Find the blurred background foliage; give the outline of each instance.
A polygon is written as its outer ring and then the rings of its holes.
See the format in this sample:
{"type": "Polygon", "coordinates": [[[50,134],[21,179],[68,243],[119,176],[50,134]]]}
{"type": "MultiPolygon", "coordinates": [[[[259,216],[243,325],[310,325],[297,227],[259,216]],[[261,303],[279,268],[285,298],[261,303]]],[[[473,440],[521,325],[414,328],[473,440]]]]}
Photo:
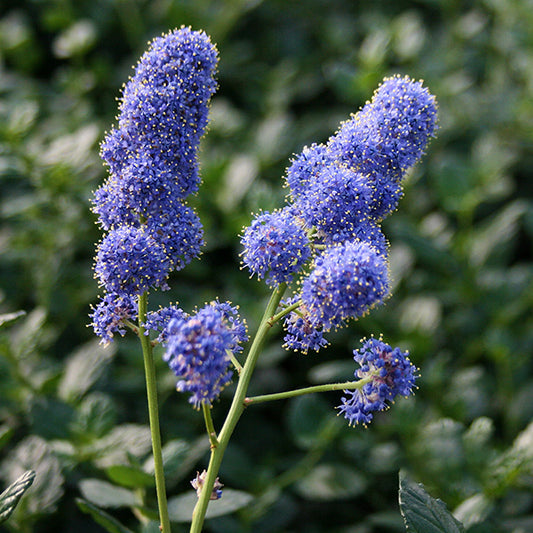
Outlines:
{"type": "MultiPolygon", "coordinates": [[[[5,526],[8,531],[104,531],[88,516],[101,508],[134,531],[156,532],[149,440],[141,354],[135,339],[125,338],[103,350],[85,324],[98,292],[91,270],[94,244],[100,237],[88,199],[105,177],[97,146],[115,118],[118,92],[150,38],[183,24],[207,31],[220,50],[219,91],[213,100],[210,129],[200,150],[204,184],[194,201],[206,229],[207,245],[201,259],[173,277],[171,292],[152,294],[152,308],[177,300],[187,310],[217,296],[238,303],[253,332],[268,296],[266,287],[239,269],[239,233],[255,211],[283,205],[282,176],[291,156],[306,144],[325,141],[348,116],[363,104],[383,77],[397,72],[423,79],[440,104],[440,130],[422,163],[411,171],[400,208],[383,226],[390,240],[394,295],[385,306],[332,337],[332,346],[321,354],[304,356],[282,351],[280,330],[274,331],[253,382],[252,393],[271,392],[352,376],[351,352],[363,335],[383,333],[387,341],[409,349],[421,375],[418,394],[378,416],[369,428],[348,428],[332,409],[340,402],[337,393],[251,407],[241,421],[221,471],[222,480],[231,491],[205,527],[211,532],[306,532],[371,533],[404,531],[397,504],[398,469],[403,468],[449,506],[470,532],[533,532],[533,270],[532,266],[533,64],[533,2],[529,0],[437,0],[356,2],[340,0],[3,0],[0,9],[0,312],[4,314],[0,328],[0,475],[5,487],[30,467],[38,472],[33,485],[5,526]]],[[[192,500],[188,481],[204,464],[207,448],[201,416],[173,389],[174,379],[159,361],[162,427],[174,529],[183,532],[192,500]]],[[[230,387],[213,410],[215,423],[222,421],[231,393],[230,387]]]]}

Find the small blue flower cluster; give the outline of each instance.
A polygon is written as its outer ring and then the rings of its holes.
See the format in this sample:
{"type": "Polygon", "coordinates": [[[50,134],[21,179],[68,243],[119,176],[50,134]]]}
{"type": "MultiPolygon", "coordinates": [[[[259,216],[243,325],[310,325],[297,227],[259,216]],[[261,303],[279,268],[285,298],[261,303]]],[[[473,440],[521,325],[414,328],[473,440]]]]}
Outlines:
{"type": "Polygon", "coordinates": [[[253,274],[257,274],[259,279],[266,278],[267,286],[274,287],[282,283],[290,281],[295,273],[298,273],[311,256],[311,250],[307,234],[289,207],[271,213],[267,212],[260,214],[245,231],[241,241],[245,248],[243,255],[243,262],[253,274]]]}
{"type": "Polygon", "coordinates": [[[381,339],[370,338],[364,341],[362,347],[354,352],[354,360],[361,366],[354,374],[357,380],[370,379],[361,389],[352,391],[348,390],[344,391],[347,396],[341,399],[342,403],[338,408],[348,421],[350,425],[360,424],[367,425],[373,418],[373,412],[387,409],[397,396],[407,396],[412,393],[417,375],[417,369],[410,361],[407,352],[403,352],[397,347],[393,349],[381,339]]]}
{"type": "Polygon", "coordinates": [[[407,77],[395,76],[385,79],[375,93],[373,99],[341,126],[326,144],[314,144],[303,149],[287,170],[286,181],[290,194],[287,206],[280,211],[259,214],[244,231],[241,239],[243,264],[255,275],[272,287],[296,280],[296,295],[283,303],[292,310],[285,318],[285,347],[307,353],[308,349],[316,351],[327,344],[322,334],[342,326],[350,319],[358,319],[389,296],[388,243],[381,230],[381,221],[395,210],[402,195],[402,180],[408,170],[421,156],[436,130],[437,108],[435,99],[422,84],[407,77]]]}
{"type": "Polygon", "coordinates": [[[110,342],[115,332],[123,333],[119,326],[122,320],[135,317],[134,309],[139,295],[152,288],[168,289],[166,282],[169,273],[182,268],[199,254],[203,241],[203,229],[197,214],[186,202],[186,198],[197,191],[199,184],[197,150],[208,121],[209,102],[217,86],[214,76],[218,60],[217,50],[206,34],[182,27],[152,41],[148,50],[141,58],[132,77],[124,87],[119,110],[118,125],[108,133],[101,146],[101,156],[110,169],[109,179],[94,193],[93,209],[102,228],[107,232],[98,246],[95,262],[95,276],[106,293],[92,315],[94,329],[104,342],[110,342]]]}
{"type": "Polygon", "coordinates": [[[239,345],[248,340],[245,324],[240,319],[236,308],[225,302],[212,301],[191,316],[176,307],[160,310],[156,316],[150,316],[151,324],[158,324],[158,328],[166,322],[164,337],[166,346],[166,351],[163,357],[178,378],[177,391],[193,393],[188,401],[198,408],[204,403],[211,404],[219,395],[222,390],[232,379],[231,362],[231,355],[240,352],[243,348],[239,345]]]}

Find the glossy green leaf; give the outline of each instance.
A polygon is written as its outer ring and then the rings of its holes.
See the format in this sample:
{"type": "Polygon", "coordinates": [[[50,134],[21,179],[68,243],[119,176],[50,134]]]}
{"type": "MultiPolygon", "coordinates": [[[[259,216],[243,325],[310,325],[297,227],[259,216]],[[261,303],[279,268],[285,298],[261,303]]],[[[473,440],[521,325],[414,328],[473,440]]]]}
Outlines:
{"type": "Polygon", "coordinates": [[[18,312],[9,313],[0,315],[0,329],[1,329],[8,326],[12,324],[18,320],[22,317],[26,315],[26,311],[16,311],[18,312]]]}
{"type": "Polygon", "coordinates": [[[155,482],[153,476],[147,473],[138,467],[126,465],[115,465],[107,468],[105,471],[110,480],[122,486],[130,488],[137,488],[153,486],[155,482]]]}
{"type": "Polygon", "coordinates": [[[533,473],[533,422],[531,422],[517,437],[510,448],[495,458],[489,466],[491,474],[490,479],[488,484],[492,495],[497,496],[510,487],[518,485],[520,480],[529,476],[533,473]]]}
{"type": "Polygon", "coordinates": [[[463,525],[457,520],[453,516],[444,503],[440,500],[432,498],[425,490],[421,484],[416,484],[408,480],[405,475],[400,473],[400,485],[399,496],[400,508],[406,527],[408,533],[461,533],[465,531],[463,525]]]}
{"type": "Polygon", "coordinates": [[[151,448],[151,440],[150,431],[147,426],[135,424],[123,424],[114,428],[107,434],[94,444],[94,453],[99,457],[94,461],[99,467],[104,468],[119,464],[130,464],[128,456],[140,457],[149,452],[151,448]]]}
{"type": "Polygon", "coordinates": [[[134,507],[140,505],[141,502],[135,493],[126,489],[98,479],[83,479],[79,484],[80,491],[84,498],[98,506],[106,508],[134,507]]]}
{"type": "Polygon", "coordinates": [[[78,348],[69,358],[66,363],[66,367],[58,388],[58,394],[60,398],[66,401],[73,401],[85,394],[89,389],[98,379],[102,374],[105,368],[111,360],[115,352],[114,345],[103,347],[96,339],[78,348]]]}
{"type": "Polygon", "coordinates": [[[490,513],[494,511],[495,506],[495,502],[488,498],[483,493],[478,493],[468,498],[464,501],[454,510],[454,514],[467,529],[474,525],[481,524],[489,517],[490,513]]]}

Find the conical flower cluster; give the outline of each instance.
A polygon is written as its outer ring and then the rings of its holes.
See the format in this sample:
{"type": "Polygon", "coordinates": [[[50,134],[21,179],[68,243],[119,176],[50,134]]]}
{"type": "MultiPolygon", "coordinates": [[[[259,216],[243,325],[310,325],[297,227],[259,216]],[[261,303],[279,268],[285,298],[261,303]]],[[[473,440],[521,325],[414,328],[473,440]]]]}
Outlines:
{"type": "Polygon", "coordinates": [[[203,241],[203,229],[197,214],[186,203],[187,197],[197,191],[200,182],[197,154],[200,140],[207,126],[210,99],[217,87],[214,77],[218,60],[217,50],[205,33],[183,27],[153,40],[137,65],[133,75],[124,87],[119,108],[118,124],[106,136],[101,147],[101,155],[109,170],[109,179],[94,193],[93,206],[100,226],[107,232],[98,246],[95,262],[95,275],[104,291],[101,302],[92,313],[94,330],[105,342],[109,342],[115,332],[120,332],[120,321],[135,317],[137,297],[152,288],[167,288],[166,281],[170,272],[182,268],[199,254],[203,241]]]}
{"type": "Polygon", "coordinates": [[[243,264],[260,279],[265,278],[270,287],[297,280],[295,295],[285,302],[286,306],[301,302],[285,319],[285,347],[305,352],[315,350],[327,344],[322,334],[345,325],[348,320],[359,318],[384,301],[389,295],[388,242],[381,230],[381,221],[395,210],[402,195],[402,181],[408,169],[418,161],[436,130],[437,112],[436,100],[422,84],[407,77],[395,76],[385,79],[375,92],[373,99],[341,126],[328,142],[307,147],[295,158],[286,173],[286,182],[290,192],[287,206],[276,212],[259,214],[243,234],[243,264]]]}

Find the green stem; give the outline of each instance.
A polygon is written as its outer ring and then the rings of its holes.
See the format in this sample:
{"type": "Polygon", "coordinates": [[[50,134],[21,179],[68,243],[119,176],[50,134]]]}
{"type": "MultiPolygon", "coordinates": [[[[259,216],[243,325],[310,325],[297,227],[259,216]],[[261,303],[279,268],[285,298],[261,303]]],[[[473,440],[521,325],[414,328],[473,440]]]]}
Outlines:
{"type": "Polygon", "coordinates": [[[340,383],[332,383],[313,386],[277,393],[262,395],[243,399],[245,406],[271,401],[289,398],[302,395],[314,393],[338,390],[344,390],[359,389],[372,380],[374,376],[368,376],[368,377],[355,381],[340,383]]]}
{"type": "Polygon", "coordinates": [[[228,350],[227,349],[227,353],[233,365],[237,371],[237,372],[239,375],[242,371],[242,366],[236,358],[232,351],[228,350]]]}
{"type": "Polygon", "coordinates": [[[218,445],[211,448],[211,455],[202,491],[193,512],[190,533],[201,533],[207,508],[226,448],[237,423],[245,408],[244,402],[249,383],[267,334],[271,326],[269,320],[275,314],[287,285],[283,284],[274,290],[272,294],[251,346],[240,376],[230,409],[218,437],[218,445]]]}
{"type": "Polygon", "coordinates": [[[206,402],[202,402],[202,409],[206,426],[206,428],[212,449],[218,446],[218,440],[214,426],[211,414],[211,408],[210,404],[206,402]]]}
{"type": "Polygon", "coordinates": [[[269,323],[271,326],[273,325],[282,318],[291,312],[297,309],[301,306],[302,302],[303,301],[299,300],[298,301],[287,307],[269,319],[269,323]]]}
{"type": "Polygon", "coordinates": [[[152,347],[149,336],[145,335],[145,330],[142,324],[146,321],[147,307],[147,294],[143,293],[139,298],[139,307],[138,318],[139,326],[138,335],[142,346],[146,383],[149,417],[152,445],[154,460],[154,468],[160,523],[160,529],[162,533],[170,533],[170,523],[168,513],[163,466],[157,394],[157,390],[155,368],[152,347]]]}

